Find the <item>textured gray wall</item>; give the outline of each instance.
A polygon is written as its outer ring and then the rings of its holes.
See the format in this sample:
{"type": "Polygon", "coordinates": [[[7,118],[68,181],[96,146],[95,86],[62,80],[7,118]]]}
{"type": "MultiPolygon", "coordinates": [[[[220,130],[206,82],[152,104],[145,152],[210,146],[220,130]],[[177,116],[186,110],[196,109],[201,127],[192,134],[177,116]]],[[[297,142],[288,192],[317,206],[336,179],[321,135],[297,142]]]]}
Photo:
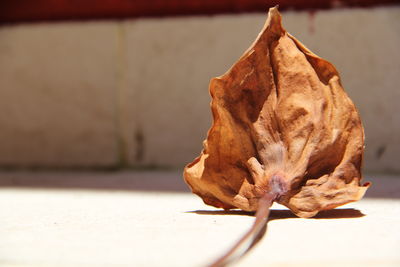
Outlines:
{"type": "MultiPolygon", "coordinates": [[[[132,20],[118,22],[84,22],[1,26],[0,34],[0,166],[67,167],[88,167],[139,166],[144,165],[181,167],[198,155],[211,122],[208,88],[210,78],[223,74],[241,55],[254,40],[265,21],[267,14],[247,14],[245,15],[132,20]]],[[[365,166],[368,171],[400,172],[400,165],[397,161],[400,150],[400,92],[398,86],[400,82],[400,7],[369,9],[348,9],[318,12],[314,14],[306,12],[285,12],[282,17],[285,28],[318,55],[334,63],[342,76],[343,85],[361,113],[367,136],[365,166]]]]}

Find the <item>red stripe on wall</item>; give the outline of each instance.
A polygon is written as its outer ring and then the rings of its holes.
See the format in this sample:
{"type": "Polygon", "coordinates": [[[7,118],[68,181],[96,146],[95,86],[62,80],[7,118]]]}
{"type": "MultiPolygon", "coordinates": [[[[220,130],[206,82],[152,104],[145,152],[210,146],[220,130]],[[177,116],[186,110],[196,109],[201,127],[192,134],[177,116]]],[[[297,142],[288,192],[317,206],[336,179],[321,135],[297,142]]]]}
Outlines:
{"type": "Polygon", "coordinates": [[[32,21],[55,20],[109,19],[117,19],[141,17],[149,17],[193,15],[208,15],[226,13],[259,12],[266,12],[269,7],[279,4],[280,10],[291,9],[327,9],[337,7],[368,7],[380,5],[399,4],[400,0],[293,0],[281,0],[277,1],[267,0],[3,0],[0,5],[0,22],[13,22],[32,21]]]}

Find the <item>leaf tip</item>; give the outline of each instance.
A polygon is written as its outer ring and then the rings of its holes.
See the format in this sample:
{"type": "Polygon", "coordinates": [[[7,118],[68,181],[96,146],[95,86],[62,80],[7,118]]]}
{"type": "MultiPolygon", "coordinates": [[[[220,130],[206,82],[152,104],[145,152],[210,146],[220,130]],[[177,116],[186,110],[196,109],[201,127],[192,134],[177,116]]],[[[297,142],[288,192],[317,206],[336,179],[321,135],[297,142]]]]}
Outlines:
{"type": "Polygon", "coordinates": [[[268,13],[268,17],[266,22],[265,29],[268,29],[273,33],[280,35],[284,30],[282,26],[282,18],[280,13],[278,10],[278,5],[275,6],[270,8],[268,13]]]}

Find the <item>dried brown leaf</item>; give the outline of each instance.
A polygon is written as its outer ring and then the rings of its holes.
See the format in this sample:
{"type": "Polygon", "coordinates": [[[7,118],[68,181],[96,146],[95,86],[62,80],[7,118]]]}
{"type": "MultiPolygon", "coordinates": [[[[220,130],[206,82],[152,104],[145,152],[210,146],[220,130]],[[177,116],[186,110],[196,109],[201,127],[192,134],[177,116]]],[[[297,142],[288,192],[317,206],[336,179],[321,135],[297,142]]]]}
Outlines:
{"type": "Polygon", "coordinates": [[[260,199],[266,194],[272,194],[272,199],[286,206],[299,217],[310,217],[322,210],[331,209],[349,202],[359,200],[363,195],[370,184],[360,185],[361,175],[361,166],[364,144],[363,129],[359,115],[353,103],[342,88],[338,72],[332,64],[314,54],[284,29],[281,24],[281,16],[276,8],[271,8],[265,25],[256,40],[237,62],[222,76],[212,79],[209,88],[212,99],[211,106],[214,121],[205,142],[201,155],[185,167],[184,178],[194,193],[200,196],[206,204],[227,209],[237,208],[247,211],[257,211],[260,199]]]}

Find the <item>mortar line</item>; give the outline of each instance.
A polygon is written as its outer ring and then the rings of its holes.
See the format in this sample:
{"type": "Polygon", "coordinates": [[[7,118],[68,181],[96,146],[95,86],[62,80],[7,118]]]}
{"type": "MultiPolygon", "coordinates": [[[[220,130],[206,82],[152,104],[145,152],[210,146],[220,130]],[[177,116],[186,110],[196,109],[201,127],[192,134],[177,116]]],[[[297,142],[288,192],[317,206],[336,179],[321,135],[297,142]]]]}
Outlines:
{"type": "Polygon", "coordinates": [[[125,167],[127,164],[127,155],[126,140],[124,139],[123,122],[122,115],[123,117],[122,108],[123,102],[122,98],[123,94],[126,89],[126,74],[125,76],[126,68],[126,33],[124,20],[120,22],[117,22],[116,50],[116,80],[115,101],[114,105],[115,111],[115,117],[116,139],[118,157],[117,162],[118,167],[125,167]]]}

